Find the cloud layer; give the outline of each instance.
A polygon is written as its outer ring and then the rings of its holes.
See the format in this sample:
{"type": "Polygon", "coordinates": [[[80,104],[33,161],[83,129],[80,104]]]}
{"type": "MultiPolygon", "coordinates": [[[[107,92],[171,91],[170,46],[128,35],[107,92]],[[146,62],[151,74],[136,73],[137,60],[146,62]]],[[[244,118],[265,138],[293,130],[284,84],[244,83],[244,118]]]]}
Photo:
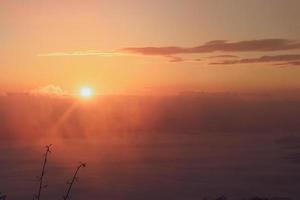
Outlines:
{"type": "Polygon", "coordinates": [[[58,96],[67,95],[67,92],[65,91],[59,86],[54,85],[50,84],[51,85],[48,85],[40,87],[37,88],[29,91],[28,93],[32,95],[47,95],[48,97],[48,95],[52,96],[50,95],[58,96]]]}
{"type": "Polygon", "coordinates": [[[54,57],[63,56],[114,56],[123,54],[120,52],[103,52],[96,50],[88,50],[84,51],[76,51],[58,52],[54,52],[38,54],[38,56],[54,57]]]}
{"type": "Polygon", "coordinates": [[[291,54],[287,55],[283,55],[267,56],[262,56],[258,58],[253,58],[237,59],[225,60],[218,62],[213,62],[209,64],[218,65],[225,65],[242,64],[261,63],[274,63],[284,65],[290,64],[291,65],[300,65],[300,54],[291,54]]]}
{"type": "Polygon", "coordinates": [[[208,53],[217,52],[258,52],[279,51],[300,49],[300,42],[291,40],[283,39],[262,39],[260,40],[252,40],[233,42],[229,42],[225,40],[216,40],[205,43],[205,44],[193,47],[180,47],[176,46],[158,47],[130,47],[122,49],[123,51],[137,54],[148,55],[160,55],[164,56],[164,55],[187,54],[208,53]]]}
{"type": "Polygon", "coordinates": [[[238,53],[249,52],[254,52],[263,54],[267,52],[298,51],[300,50],[300,41],[278,38],[266,38],[268,39],[245,40],[232,42],[225,40],[213,40],[197,46],[192,47],[170,46],[165,46],[157,47],[153,46],[137,47],[127,47],[116,50],[103,52],[98,50],[75,51],[61,52],[54,52],[38,54],[38,56],[96,56],[126,56],[130,55],[145,56],[159,56],[168,59],[168,62],[174,63],[185,62],[202,62],[213,65],[226,65],[254,63],[270,63],[274,65],[281,65],[300,66],[300,61],[299,54],[287,54],[287,53],[280,55],[261,55],[261,57],[255,58],[243,58],[238,53]],[[187,58],[186,55],[195,55],[208,54],[206,53],[213,54],[210,56],[205,58],[201,57],[196,59],[194,58],[187,58]],[[211,59],[222,59],[224,60],[211,61],[211,59]],[[219,55],[214,55],[216,53],[226,53],[219,55]],[[227,53],[234,53],[238,55],[225,54],[227,53]]]}

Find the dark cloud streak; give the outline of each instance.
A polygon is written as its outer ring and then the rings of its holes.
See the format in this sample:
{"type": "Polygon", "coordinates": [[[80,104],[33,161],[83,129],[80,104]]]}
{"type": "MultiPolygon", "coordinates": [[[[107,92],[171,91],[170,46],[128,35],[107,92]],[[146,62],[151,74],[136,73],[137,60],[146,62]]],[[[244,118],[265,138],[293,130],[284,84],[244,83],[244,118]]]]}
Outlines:
{"type": "Polygon", "coordinates": [[[300,65],[300,54],[289,54],[285,55],[281,55],[269,56],[264,56],[257,58],[251,58],[227,60],[222,61],[218,62],[213,62],[209,64],[213,65],[224,65],[243,64],[249,64],[254,63],[252,64],[263,63],[277,63],[285,65],[300,65]]]}
{"type": "Polygon", "coordinates": [[[239,58],[239,56],[233,55],[215,55],[217,56],[213,56],[207,57],[212,59],[217,58],[239,58]]]}
{"type": "Polygon", "coordinates": [[[282,51],[300,49],[300,42],[292,40],[285,39],[276,38],[272,39],[268,39],[252,40],[233,42],[229,42],[225,40],[219,40],[211,41],[199,46],[193,47],[165,46],[167,47],[133,47],[123,48],[122,51],[123,51],[135,54],[165,56],[169,55],[182,54],[197,54],[202,53],[225,52],[261,52],[282,51]]]}

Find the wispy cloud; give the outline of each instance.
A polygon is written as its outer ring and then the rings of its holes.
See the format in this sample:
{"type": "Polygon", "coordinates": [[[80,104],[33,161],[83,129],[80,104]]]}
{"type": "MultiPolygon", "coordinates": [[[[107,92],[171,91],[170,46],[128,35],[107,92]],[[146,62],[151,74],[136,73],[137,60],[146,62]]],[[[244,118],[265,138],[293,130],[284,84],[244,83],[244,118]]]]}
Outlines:
{"type": "Polygon", "coordinates": [[[186,60],[180,57],[176,56],[167,56],[165,57],[169,58],[169,62],[175,62],[173,63],[178,62],[185,62],[186,60]]]}
{"type": "Polygon", "coordinates": [[[205,43],[205,44],[193,47],[165,46],[167,47],[132,47],[122,48],[123,51],[135,54],[150,55],[157,55],[161,56],[181,54],[197,54],[202,53],[225,52],[258,52],[279,51],[300,49],[300,42],[291,40],[283,39],[263,39],[259,40],[252,40],[233,42],[229,42],[225,40],[216,40],[205,43]]]}
{"type": "Polygon", "coordinates": [[[286,54],[288,55],[284,55],[266,56],[262,56],[258,58],[253,58],[237,59],[225,60],[218,62],[212,62],[208,64],[215,65],[224,65],[243,64],[247,64],[254,63],[252,64],[259,63],[274,63],[288,65],[300,65],[300,54],[286,54]]]}
{"type": "Polygon", "coordinates": [[[282,67],[289,66],[300,66],[300,61],[290,61],[288,62],[274,63],[273,65],[282,67]]]}
{"type": "MultiPolygon", "coordinates": [[[[270,39],[250,40],[234,42],[230,42],[225,40],[216,40],[208,42],[198,46],[192,47],[169,46],[157,47],[128,47],[117,50],[111,51],[88,50],[80,51],[73,51],[51,52],[38,54],[38,56],[117,56],[133,54],[148,55],[165,56],[169,56],[179,54],[198,54],[202,53],[225,52],[257,52],[278,51],[293,50],[297,49],[300,50],[300,43],[299,41],[277,38],[279,39],[270,39]]],[[[235,55],[218,55],[214,57],[235,57],[235,55]]]]}
{"type": "Polygon", "coordinates": [[[197,55],[208,53],[212,54],[217,53],[225,53],[220,55],[212,55],[205,58],[212,59],[226,59],[220,61],[207,63],[213,65],[241,64],[248,63],[264,63],[268,62],[273,63],[285,63],[285,65],[299,65],[299,59],[298,55],[283,55],[271,56],[265,55],[258,58],[247,58],[241,59],[239,55],[226,54],[226,52],[233,52],[236,54],[244,52],[255,52],[259,53],[295,50],[300,50],[300,41],[278,38],[271,38],[267,39],[245,40],[232,42],[225,40],[215,40],[193,47],[170,46],[154,47],[127,47],[116,50],[108,51],[91,50],[81,51],[73,51],[51,52],[38,54],[38,56],[52,57],[67,56],[101,56],[105,57],[124,56],[159,56],[168,59],[168,62],[176,63],[183,62],[199,62],[205,60],[204,58],[186,58],[185,55],[196,54],[197,55]]]}
{"type": "Polygon", "coordinates": [[[292,61],[287,63],[283,63],[283,64],[287,64],[291,65],[300,66],[300,60],[298,61],[292,61]]]}
{"type": "Polygon", "coordinates": [[[239,56],[233,55],[217,55],[213,56],[209,56],[208,58],[214,59],[215,58],[239,58],[239,56]]]}
{"type": "Polygon", "coordinates": [[[37,56],[50,56],[54,57],[65,56],[105,56],[103,57],[118,56],[125,55],[125,53],[119,52],[117,51],[103,52],[96,50],[88,50],[84,51],[74,51],[58,52],[54,52],[38,54],[37,56]]]}
{"type": "Polygon", "coordinates": [[[58,96],[63,96],[69,94],[61,88],[62,87],[55,85],[51,84],[49,85],[48,85],[36,88],[29,91],[28,90],[28,94],[35,95],[41,95],[58,96]]]}

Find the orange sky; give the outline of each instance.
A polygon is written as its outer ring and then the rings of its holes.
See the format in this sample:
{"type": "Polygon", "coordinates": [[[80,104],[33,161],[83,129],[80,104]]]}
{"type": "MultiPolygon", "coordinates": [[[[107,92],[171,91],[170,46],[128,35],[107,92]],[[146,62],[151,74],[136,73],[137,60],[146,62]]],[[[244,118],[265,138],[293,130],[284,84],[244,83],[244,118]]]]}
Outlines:
{"type": "Polygon", "coordinates": [[[90,85],[98,94],[163,94],[191,90],[211,91],[262,90],[296,88],[300,88],[300,47],[298,42],[300,33],[299,14],[300,1],[295,0],[282,1],[278,0],[265,0],[240,1],[228,0],[221,1],[213,0],[190,0],[182,1],[164,0],[155,2],[144,0],[103,0],[71,1],[65,0],[57,1],[47,0],[43,1],[33,0],[23,1],[5,0],[0,2],[0,92],[24,92],[51,85],[69,93],[77,92],[82,85],[90,85]],[[209,43],[216,40],[227,40],[209,43]]]}

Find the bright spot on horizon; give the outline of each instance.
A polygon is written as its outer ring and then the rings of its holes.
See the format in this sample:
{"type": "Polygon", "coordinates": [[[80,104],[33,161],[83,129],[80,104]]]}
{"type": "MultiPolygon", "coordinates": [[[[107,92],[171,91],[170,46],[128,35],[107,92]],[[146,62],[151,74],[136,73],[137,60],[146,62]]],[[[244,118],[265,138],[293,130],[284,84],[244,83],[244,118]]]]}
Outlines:
{"type": "Polygon", "coordinates": [[[93,96],[92,95],[92,89],[89,87],[82,87],[80,90],[80,96],[85,98],[93,96]]]}

